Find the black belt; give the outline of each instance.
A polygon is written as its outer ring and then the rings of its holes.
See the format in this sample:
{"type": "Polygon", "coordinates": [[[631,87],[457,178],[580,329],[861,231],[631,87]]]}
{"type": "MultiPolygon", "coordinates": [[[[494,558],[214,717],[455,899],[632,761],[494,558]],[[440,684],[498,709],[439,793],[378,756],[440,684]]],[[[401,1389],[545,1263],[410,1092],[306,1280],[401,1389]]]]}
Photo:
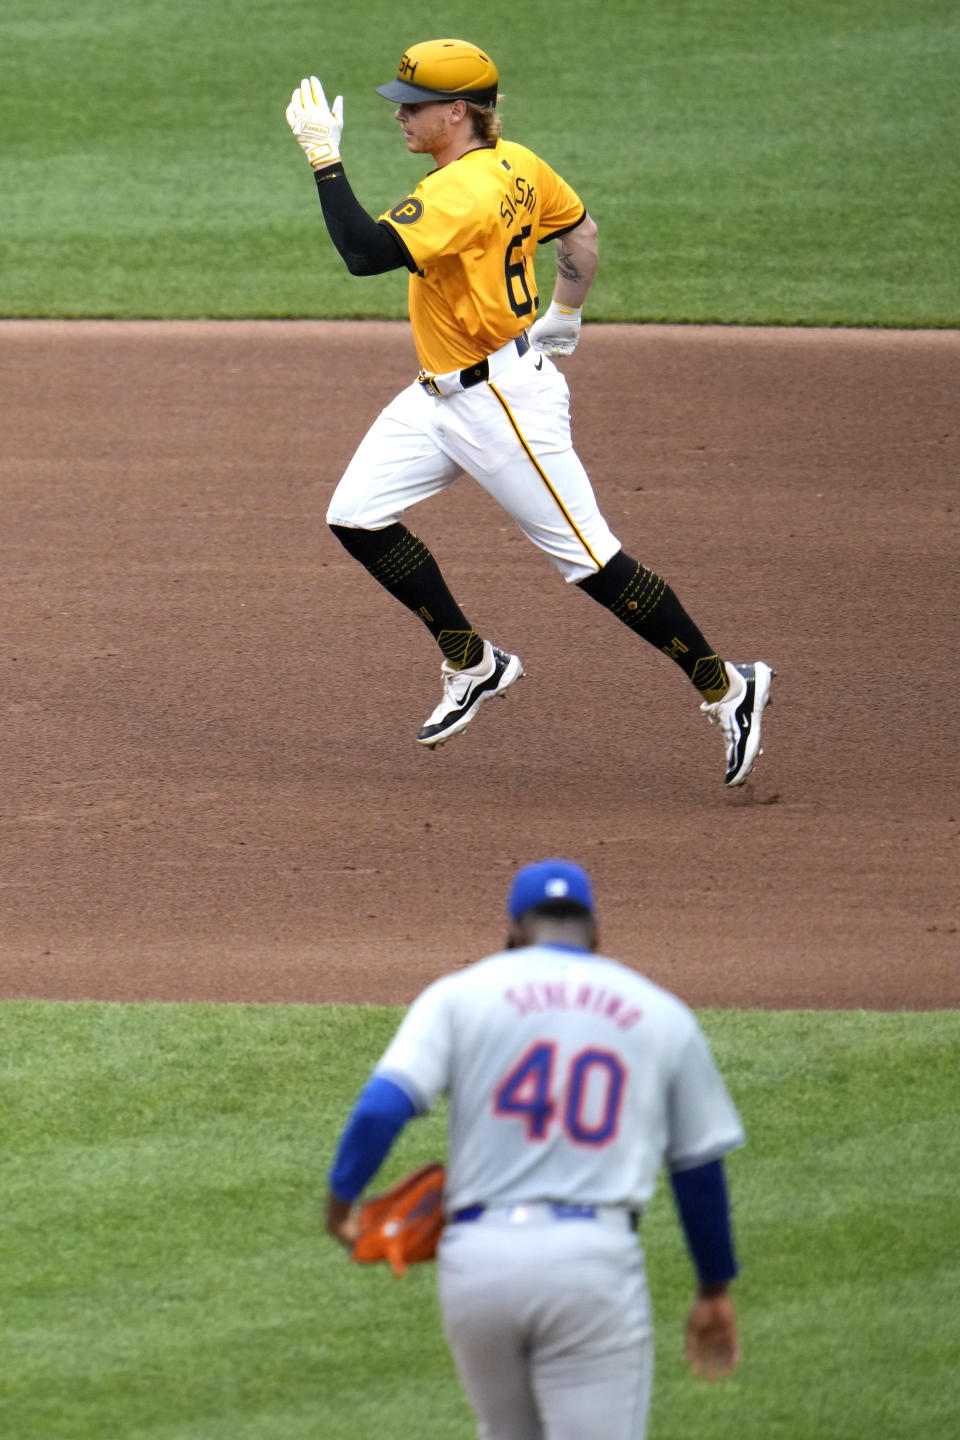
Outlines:
{"type": "MultiPolygon", "coordinates": [[[[484,357],[483,361],[459,371],[459,380],[462,388],[467,389],[486,381],[489,377],[489,364],[488,359],[484,357]]],[[[513,341],[519,357],[525,355],[530,348],[530,342],[526,333],[521,333],[513,341]]],[[[420,380],[428,389],[430,376],[420,380]]]]}

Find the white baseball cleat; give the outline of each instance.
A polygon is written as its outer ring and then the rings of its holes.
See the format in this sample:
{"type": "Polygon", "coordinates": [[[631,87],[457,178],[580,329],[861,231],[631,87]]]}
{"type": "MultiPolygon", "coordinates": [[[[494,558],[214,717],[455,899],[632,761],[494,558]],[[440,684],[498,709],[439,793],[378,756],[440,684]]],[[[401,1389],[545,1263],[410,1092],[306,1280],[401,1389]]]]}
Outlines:
{"type": "Polygon", "coordinates": [[[743,783],[751,771],[758,756],[763,753],[760,746],[761,714],[769,702],[771,682],[775,672],[765,662],[759,661],[754,664],[736,665],[726,662],[726,668],[730,681],[728,693],[718,702],[701,704],[701,709],[712,723],[720,727],[726,746],[725,786],[736,786],[743,783]]]}
{"type": "Polygon", "coordinates": [[[464,728],[472,719],[482,701],[504,693],[513,683],[525,674],[519,657],[504,651],[485,640],[483,660],[477,666],[456,670],[442,662],[443,697],[418,734],[419,743],[428,747],[436,747],[464,728]]]}

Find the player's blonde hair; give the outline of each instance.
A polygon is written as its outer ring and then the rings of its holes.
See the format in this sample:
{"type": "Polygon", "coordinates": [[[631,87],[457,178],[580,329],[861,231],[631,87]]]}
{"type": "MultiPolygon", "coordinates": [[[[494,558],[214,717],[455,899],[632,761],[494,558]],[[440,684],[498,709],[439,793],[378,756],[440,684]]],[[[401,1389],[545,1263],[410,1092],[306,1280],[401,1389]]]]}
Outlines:
{"type": "Polygon", "coordinates": [[[483,107],[467,102],[466,108],[471,117],[476,137],[488,145],[492,145],[499,139],[502,132],[502,116],[495,110],[488,107],[483,107]]]}

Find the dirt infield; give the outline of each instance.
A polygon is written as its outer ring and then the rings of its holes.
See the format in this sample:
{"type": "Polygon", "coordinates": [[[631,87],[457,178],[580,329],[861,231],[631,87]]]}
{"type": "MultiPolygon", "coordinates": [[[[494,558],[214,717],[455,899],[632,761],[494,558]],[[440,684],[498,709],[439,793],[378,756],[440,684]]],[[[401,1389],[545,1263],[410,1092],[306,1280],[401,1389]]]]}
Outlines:
{"type": "Polygon", "coordinates": [[[779,673],[760,766],[742,792],[723,791],[721,744],[680,672],[562,580],[472,481],[411,515],[474,624],[523,656],[529,677],[440,753],[421,753],[413,736],[439,697],[438,658],[427,633],[342,552],[323,524],[327,496],[367,423],[416,367],[404,324],[6,322],[0,325],[4,777],[0,824],[0,995],[10,997],[407,1001],[426,981],[501,944],[505,887],[515,864],[559,852],[586,863],[596,882],[605,948],[701,1006],[940,1008],[960,1003],[958,744],[952,683],[958,651],[960,334],[593,326],[564,368],[572,387],[575,438],[610,523],[628,550],[667,577],[721,654],[773,662],[779,673]]]}

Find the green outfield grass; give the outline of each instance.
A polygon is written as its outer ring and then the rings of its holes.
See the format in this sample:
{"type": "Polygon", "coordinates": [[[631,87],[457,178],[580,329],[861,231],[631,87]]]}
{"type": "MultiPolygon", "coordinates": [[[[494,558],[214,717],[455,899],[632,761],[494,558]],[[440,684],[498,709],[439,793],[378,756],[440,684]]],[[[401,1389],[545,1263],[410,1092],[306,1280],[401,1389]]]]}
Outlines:
{"type": "MultiPolygon", "coordinates": [[[[0,1403],[4,1440],[408,1440],[466,1440],[475,1433],[443,1342],[429,1265],[396,1282],[384,1267],[354,1267],[318,1230],[318,1198],[337,1132],[400,1012],[377,1007],[48,1004],[0,1004],[3,1193],[0,1403]]],[[[954,1325],[960,1268],[955,1238],[958,1014],[714,1012],[702,1017],[749,1131],[749,1146],[729,1162],[743,1277],[737,1284],[746,1360],[733,1382],[710,1388],[685,1374],[678,1356],[691,1275],[665,1188],[643,1226],[657,1320],[658,1368],[650,1438],[707,1434],[718,1440],[953,1438],[960,1404],[954,1325]]],[[[443,1152],[442,1115],[410,1125],[381,1175],[384,1180],[443,1152]]]]}
{"type": "MultiPolygon", "coordinates": [[[[481,8],[454,0],[443,8],[381,0],[328,10],[251,0],[133,0],[7,1],[0,24],[0,316],[335,316],[404,314],[405,276],[351,280],[326,238],[310,172],[287,130],[282,111],[294,85],[310,70],[346,98],[345,161],[361,201],[378,213],[415,185],[425,167],[404,149],[387,104],[374,94],[407,45],[442,30],[487,46],[500,65],[508,135],[533,145],[576,186],[601,226],[602,264],[587,314],[594,319],[938,326],[960,324],[960,86],[960,14],[953,0],[719,0],[612,0],[589,11],[569,0],[490,0],[481,8]]],[[[544,252],[540,290],[552,289],[553,257],[544,252]]]]}

